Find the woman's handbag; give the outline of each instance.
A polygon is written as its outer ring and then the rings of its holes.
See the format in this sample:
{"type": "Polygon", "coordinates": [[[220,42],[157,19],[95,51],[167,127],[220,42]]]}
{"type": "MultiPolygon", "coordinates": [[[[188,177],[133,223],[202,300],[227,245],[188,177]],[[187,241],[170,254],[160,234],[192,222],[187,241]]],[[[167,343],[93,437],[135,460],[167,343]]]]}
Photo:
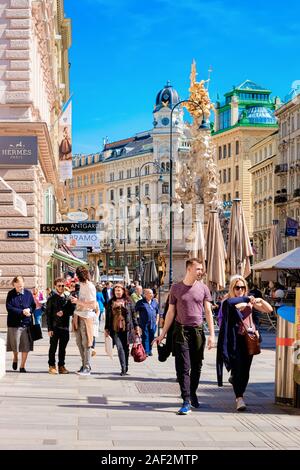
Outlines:
{"type": "Polygon", "coordinates": [[[33,342],[35,341],[43,338],[42,331],[40,324],[36,323],[35,324],[33,319],[32,318],[32,322],[28,329],[30,338],[33,342]]]}
{"type": "Polygon", "coordinates": [[[108,356],[112,359],[113,359],[113,341],[111,337],[109,336],[105,336],[105,351],[108,356]]]}
{"type": "Polygon", "coordinates": [[[146,361],[147,356],[146,354],[140,338],[141,337],[136,336],[135,342],[133,343],[131,351],[131,354],[134,360],[134,362],[143,362],[145,359],[146,361]]]}
{"type": "MultiPolygon", "coordinates": [[[[243,327],[245,340],[247,349],[249,355],[257,355],[261,353],[260,343],[259,342],[259,338],[255,331],[249,331],[245,325],[246,324],[242,323],[243,327]]],[[[250,327],[252,330],[252,324],[251,317],[249,319],[250,323],[250,327]]]]}

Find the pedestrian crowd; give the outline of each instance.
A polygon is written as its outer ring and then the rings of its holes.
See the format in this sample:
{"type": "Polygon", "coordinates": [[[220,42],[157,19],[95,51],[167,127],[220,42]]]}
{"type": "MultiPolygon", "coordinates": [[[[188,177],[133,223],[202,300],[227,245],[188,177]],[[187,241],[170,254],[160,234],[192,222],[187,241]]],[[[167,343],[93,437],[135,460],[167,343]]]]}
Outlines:
{"type": "Polygon", "coordinates": [[[186,261],[186,272],[182,281],[172,285],[163,313],[159,309],[156,289],[144,288],[137,283],[125,287],[124,283],[92,283],[87,268],[78,266],[75,277],[59,277],[55,279],[53,289],[48,288],[45,295],[37,286],[31,291],[26,289],[22,275],[11,280],[13,289],[8,292],[6,302],[7,314],[7,351],[13,352],[12,369],[18,370],[19,352],[21,356],[19,372],[25,373],[28,353],[33,350],[34,339],[31,333],[32,325],[40,325],[44,314],[46,318],[49,340],[48,365],[49,374],[69,374],[65,364],[67,347],[70,337],[70,329],[74,333],[81,361],[77,374],[81,376],[90,376],[92,368],[92,357],[96,355],[96,339],[99,334],[99,326],[104,317],[104,336],[117,350],[122,376],[127,376],[129,367],[130,346],[140,342],[145,358],[153,355],[152,347],[157,344],[159,361],[164,361],[171,353],[175,358],[176,377],[181,391],[182,405],[178,411],[180,415],[188,414],[192,408],[200,408],[197,393],[203,362],[206,342],[209,350],[217,346],[216,366],[218,386],[223,386],[222,372],[224,364],[230,374],[229,381],[232,385],[238,412],[246,409],[244,395],[248,384],[253,356],[259,353],[261,337],[257,315],[272,312],[272,306],[265,300],[256,285],[250,290],[245,279],[239,275],[231,276],[229,290],[213,300],[210,291],[203,281],[204,267],[198,259],[193,258],[186,261]],[[215,326],[219,329],[217,345],[215,339],[215,326]],[[210,333],[206,339],[205,325],[210,333]]]}

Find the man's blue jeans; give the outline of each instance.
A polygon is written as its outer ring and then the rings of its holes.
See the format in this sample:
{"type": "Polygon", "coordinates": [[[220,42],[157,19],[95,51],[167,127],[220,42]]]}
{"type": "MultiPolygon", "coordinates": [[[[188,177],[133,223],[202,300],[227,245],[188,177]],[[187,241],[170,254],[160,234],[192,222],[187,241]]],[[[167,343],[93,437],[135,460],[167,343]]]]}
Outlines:
{"type": "Polygon", "coordinates": [[[149,323],[147,324],[146,324],[142,330],[142,343],[146,353],[148,356],[151,352],[152,354],[152,344],[151,344],[154,339],[155,334],[156,330],[156,326],[155,328],[151,328],[151,324],[149,323]]]}

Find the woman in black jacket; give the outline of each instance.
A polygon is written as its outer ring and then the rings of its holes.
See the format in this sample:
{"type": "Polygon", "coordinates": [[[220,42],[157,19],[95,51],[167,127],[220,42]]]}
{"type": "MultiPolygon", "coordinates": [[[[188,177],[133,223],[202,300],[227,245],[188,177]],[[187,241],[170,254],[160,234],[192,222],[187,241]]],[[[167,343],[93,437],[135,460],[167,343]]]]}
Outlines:
{"type": "Polygon", "coordinates": [[[120,284],[116,284],[113,289],[113,296],[109,301],[106,308],[105,323],[105,336],[112,336],[113,344],[117,346],[118,354],[121,367],[121,376],[125,376],[128,371],[129,347],[129,343],[133,341],[133,337],[132,330],[134,329],[136,334],[139,334],[139,328],[134,307],[127,296],[125,287],[120,284]]]}
{"type": "Polygon", "coordinates": [[[222,316],[217,348],[217,367],[218,385],[222,387],[222,374],[223,362],[227,370],[231,372],[231,381],[236,398],[236,407],[237,411],[242,411],[246,409],[246,405],[243,398],[244,393],[248,384],[250,369],[252,363],[253,355],[248,354],[244,329],[252,333],[258,334],[252,315],[253,307],[260,312],[272,312],[272,307],[267,302],[260,298],[255,298],[252,296],[248,296],[248,288],[246,280],[241,275],[236,275],[231,278],[229,289],[228,298],[223,301],[222,306],[222,316]]]}

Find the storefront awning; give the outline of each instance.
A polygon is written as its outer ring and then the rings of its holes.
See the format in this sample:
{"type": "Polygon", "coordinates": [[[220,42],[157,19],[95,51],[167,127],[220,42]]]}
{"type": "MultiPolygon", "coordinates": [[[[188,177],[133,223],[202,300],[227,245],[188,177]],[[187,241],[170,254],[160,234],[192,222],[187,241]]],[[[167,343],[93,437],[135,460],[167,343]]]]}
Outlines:
{"type": "Polygon", "coordinates": [[[79,266],[87,266],[87,263],[74,256],[55,248],[54,251],[51,256],[54,258],[59,260],[70,266],[78,267],[79,266]]]}

